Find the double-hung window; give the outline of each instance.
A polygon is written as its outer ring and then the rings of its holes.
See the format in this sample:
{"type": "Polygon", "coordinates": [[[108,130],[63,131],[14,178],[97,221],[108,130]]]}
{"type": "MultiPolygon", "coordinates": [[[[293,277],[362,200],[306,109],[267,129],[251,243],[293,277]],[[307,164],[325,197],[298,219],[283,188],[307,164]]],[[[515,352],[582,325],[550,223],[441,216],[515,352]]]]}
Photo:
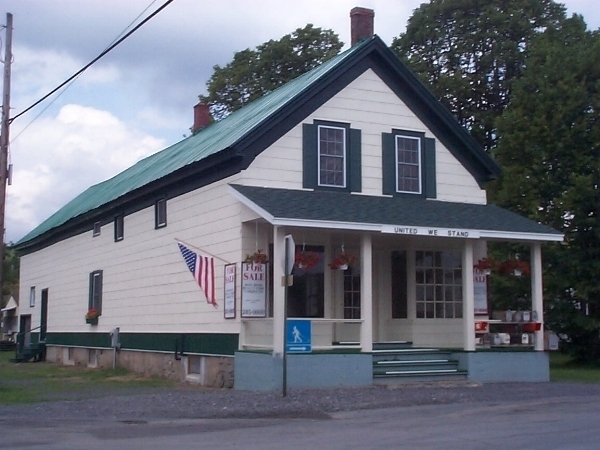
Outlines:
{"type": "Polygon", "coordinates": [[[436,142],[434,138],[427,138],[423,132],[393,129],[391,133],[382,133],[382,168],[383,194],[390,195],[418,195],[428,198],[436,198],[436,142]]]}
{"type": "Polygon", "coordinates": [[[361,192],[361,130],[352,129],[348,123],[315,120],[313,124],[303,124],[303,188],[354,192],[361,192]]]}
{"type": "Polygon", "coordinates": [[[318,186],[338,187],[345,188],[346,184],[346,129],[342,127],[338,127],[318,125],[318,149],[319,161],[318,174],[319,179],[318,186]]]}
{"type": "Polygon", "coordinates": [[[397,192],[413,193],[420,194],[421,190],[421,140],[415,137],[399,135],[395,135],[395,142],[396,170],[396,188],[397,192]]]}
{"type": "Polygon", "coordinates": [[[124,239],[124,216],[122,215],[118,215],[120,216],[115,217],[114,224],[114,238],[115,242],[120,241],[124,239]]]}
{"type": "Polygon", "coordinates": [[[98,270],[91,273],[89,277],[89,296],[88,309],[95,309],[98,313],[98,315],[101,315],[102,309],[102,280],[103,274],[102,270],[98,270]]]}
{"type": "Polygon", "coordinates": [[[155,229],[166,227],[167,225],[167,202],[165,198],[163,198],[156,201],[155,206],[155,229]]]}

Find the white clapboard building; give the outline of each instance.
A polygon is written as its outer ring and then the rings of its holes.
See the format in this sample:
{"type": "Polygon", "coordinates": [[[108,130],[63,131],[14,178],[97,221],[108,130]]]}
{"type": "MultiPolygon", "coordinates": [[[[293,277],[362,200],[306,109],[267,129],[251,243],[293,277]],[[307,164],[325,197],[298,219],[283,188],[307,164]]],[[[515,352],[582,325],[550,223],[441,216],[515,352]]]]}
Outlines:
{"type": "Polygon", "coordinates": [[[487,203],[484,183],[499,176],[500,168],[376,35],[372,35],[373,11],[357,7],[351,12],[354,45],[329,61],[215,123],[209,124],[207,105],[196,105],[194,134],[80,194],[17,243],[21,256],[20,298],[31,301],[20,309],[22,331],[52,361],[96,367],[119,365],[142,373],[241,389],[276,389],[282,387],[282,367],[287,350],[287,386],[367,385],[378,382],[456,377],[482,381],[548,381],[548,358],[543,351],[542,242],[563,240],[559,232],[487,203]],[[531,308],[512,321],[488,311],[480,273],[472,268],[487,254],[487,243],[491,241],[521,242],[530,245],[531,308]],[[284,288],[286,235],[294,237],[293,286],[284,288]],[[247,256],[255,255],[254,264],[242,264],[247,256]],[[285,316],[294,320],[285,334],[285,316]],[[337,266],[350,262],[346,271],[337,266]]]}

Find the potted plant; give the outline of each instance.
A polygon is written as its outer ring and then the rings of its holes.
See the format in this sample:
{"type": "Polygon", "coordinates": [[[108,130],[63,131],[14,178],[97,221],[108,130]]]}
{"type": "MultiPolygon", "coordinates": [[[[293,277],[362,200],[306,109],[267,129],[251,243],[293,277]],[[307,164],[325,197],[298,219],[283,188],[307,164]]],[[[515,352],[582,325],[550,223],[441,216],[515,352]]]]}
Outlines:
{"type": "Polygon", "coordinates": [[[513,275],[519,277],[523,275],[528,276],[530,273],[530,268],[529,264],[525,261],[519,260],[507,260],[501,264],[498,271],[506,275],[513,275]]]}
{"type": "Polygon", "coordinates": [[[306,252],[302,251],[302,252],[296,254],[295,259],[294,265],[298,267],[299,269],[306,270],[317,266],[320,260],[320,258],[318,254],[314,252],[310,251],[306,252]]]}
{"type": "Polygon", "coordinates": [[[481,258],[474,266],[474,268],[479,270],[480,271],[485,275],[490,275],[492,270],[492,269],[496,267],[496,262],[491,258],[481,258]]]}
{"type": "Polygon", "coordinates": [[[98,323],[99,313],[99,311],[95,308],[90,308],[87,313],[86,312],[85,319],[87,324],[94,324],[94,325],[98,323]]]}
{"type": "Polygon", "coordinates": [[[346,270],[350,267],[354,266],[357,262],[357,258],[353,255],[348,253],[342,252],[334,258],[332,262],[328,264],[331,269],[336,270],[346,270]]]}
{"type": "Polygon", "coordinates": [[[263,264],[267,264],[268,262],[268,256],[260,250],[257,250],[255,253],[251,254],[247,254],[245,260],[242,262],[246,263],[263,264]]]}

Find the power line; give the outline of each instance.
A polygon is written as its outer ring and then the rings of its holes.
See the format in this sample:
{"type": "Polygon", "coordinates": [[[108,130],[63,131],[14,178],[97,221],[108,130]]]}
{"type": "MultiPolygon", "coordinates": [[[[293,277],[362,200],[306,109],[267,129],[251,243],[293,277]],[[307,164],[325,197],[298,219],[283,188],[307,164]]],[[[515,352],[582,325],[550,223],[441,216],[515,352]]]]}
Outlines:
{"type": "Polygon", "coordinates": [[[54,89],[24,110],[15,116],[9,119],[9,123],[11,123],[18,118],[45,100],[77,77],[116,47],[130,36],[136,31],[170,4],[174,0],[168,0],[149,16],[121,38],[119,39],[102,52],[94,59],[89,63],[77,72],[54,89]]]}
{"type": "MultiPolygon", "coordinates": [[[[21,113],[19,115],[23,114],[51,95],[63,86],[68,83],[68,85],[55,97],[16,135],[11,139],[11,143],[13,142],[31,126],[58,98],[65,93],[81,74],[85,68],[66,81],[60,86],[53,90],[53,91],[21,113]]],[[[126,28],[106,47],[104,51],[107,52],[114,43],[138,20],[157,0],[153,0],[132,22],[128,24],[126,28]]],[[[19,116],[15,116],[11,121],[15,119],[19,116]]]]}

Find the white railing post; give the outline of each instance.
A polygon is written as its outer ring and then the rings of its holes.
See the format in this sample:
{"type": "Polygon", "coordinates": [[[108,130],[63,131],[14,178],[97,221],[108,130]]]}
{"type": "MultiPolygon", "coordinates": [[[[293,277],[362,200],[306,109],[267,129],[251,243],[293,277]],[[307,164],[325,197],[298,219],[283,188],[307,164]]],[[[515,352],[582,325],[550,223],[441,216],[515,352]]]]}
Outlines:
{"type": "Polygon", "coordinates": [[[465,238],[462,255],[462,273],[463,295],[463,334],[464,350],[469,351],[475,351],[475,345],[474,300],[473,257],[473,241],[465,238]]]}
{"type": "Polygon", "coordinates": [[[372,240],[370,234],[364,233],[361,238],[361,257],[360,261],[361,273],[361,318],[363,321],[361,327],[360,339],[362,352],[372,352],[373,344],[373,309],[372,294],[373,290],[372,275],[372,240]]]}
{"type": "Polygon", "coordinates": [[[273,350],[274,355],[283,355],[284,337],[284,299],[285,289],[282,285],[282,279],[284,275],[283,265],[285,246],[285,229],[280,226],[275,226],[273,240],[273,257],[271,262],[273,266],[273,350]]]}
{"type": "Polygon", "coordinates": [[[543,298],[542,275],[542,265],[541,246],[540,242],[533,242],[531,245],[531,254],[530,258],[531,274],[532,308],[532,320],[541,324],[540,330],[535,332],[535,351],[544,351],[544,329],[543,298]]]}

